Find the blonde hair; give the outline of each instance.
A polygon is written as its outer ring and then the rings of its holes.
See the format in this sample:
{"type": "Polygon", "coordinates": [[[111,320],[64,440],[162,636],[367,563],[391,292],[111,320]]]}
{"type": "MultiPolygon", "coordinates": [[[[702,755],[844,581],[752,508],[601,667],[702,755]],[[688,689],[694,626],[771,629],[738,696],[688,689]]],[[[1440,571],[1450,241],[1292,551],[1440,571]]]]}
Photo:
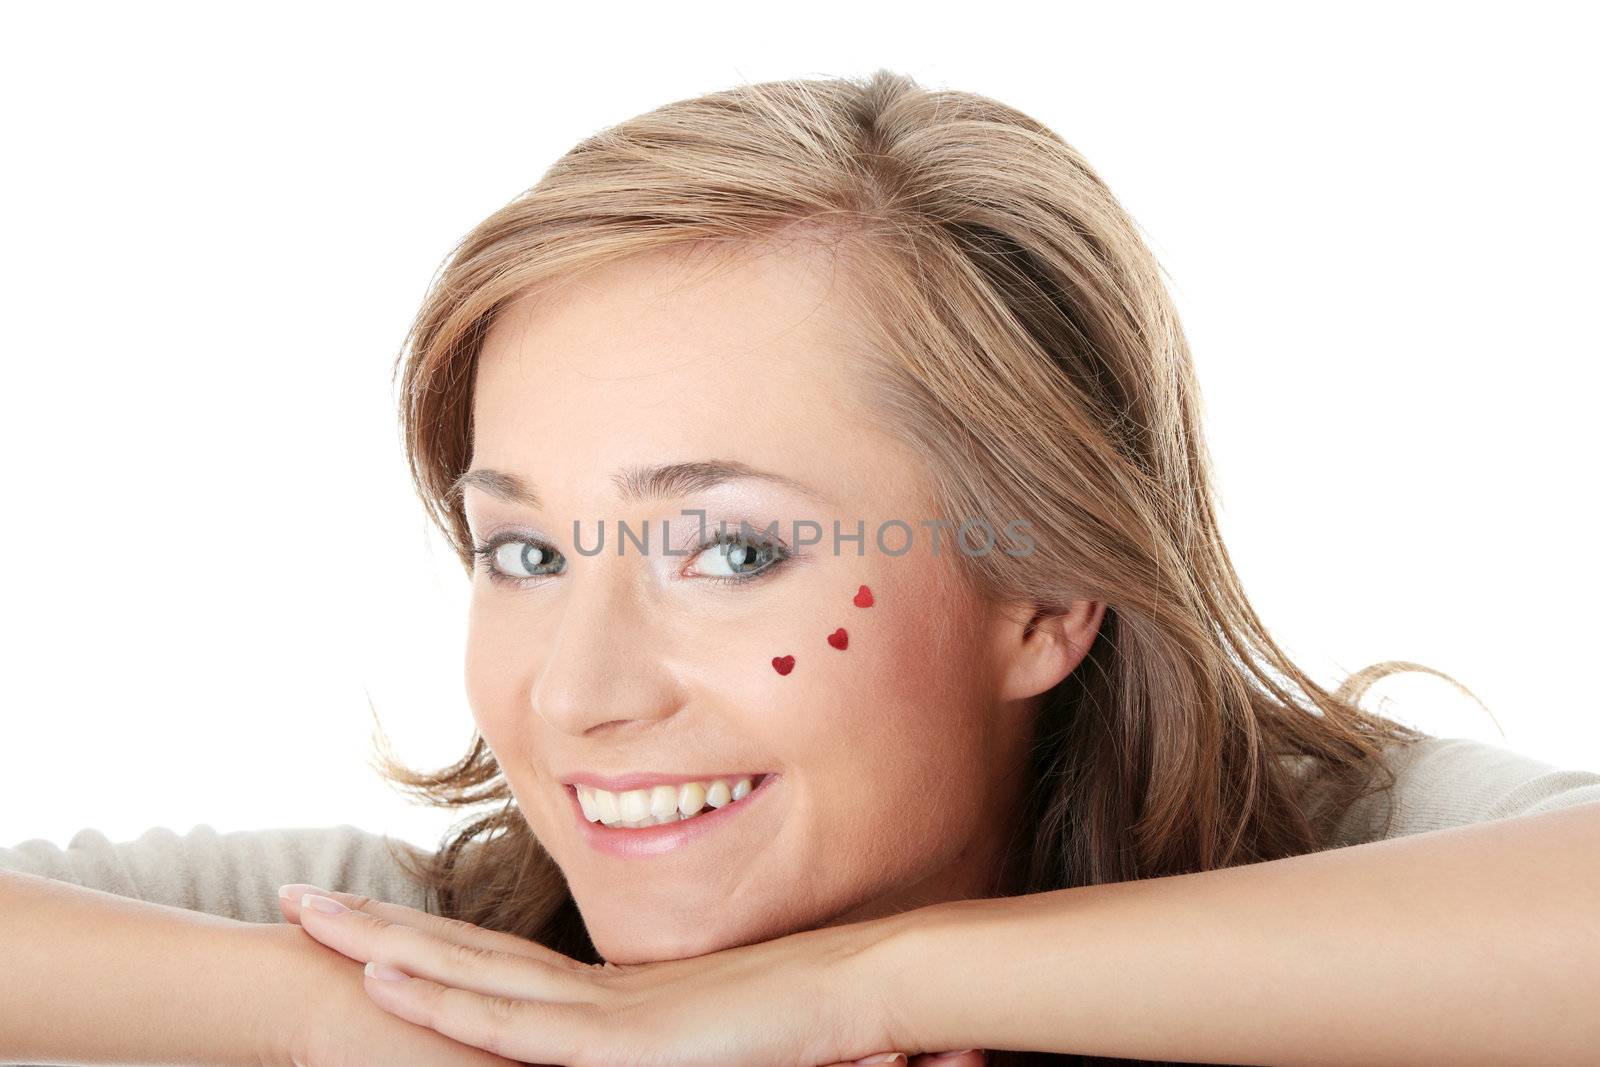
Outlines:
{"type": "MultiPolygon", "coordinates": [[[[864,78],[800,79],[750,84],[668,104],[593,134],[566,153],[527,191],[477,225],[452,252],[414,321],[398,366],[405,447],[417,492],[471,575],[471,538],[454,484],[469,463],[475,358],[491,323],[511,302],[620,258],[664,249],[733,251],[779,240],[827,243],[850,269],[843,294],[861,334],[861,377],[885,425],[924,457],[944,515],[1024,516],[1035,533],[1033,555],[960,555],[974,589],[994,604],[1017,598],[1052,606],[1087,597],[1107,605],[1100,631],[1079,667],[1040,700],[1026,812],[1011,843],[1026,892],[1206,870],[1327,848],[1339,816],[1354,799],[1393,785],[1383,750],[1427,736],[1357,705],[1371,682],[1410,663],[1379,664],[1327,692],[1286,656],[1254,613],[1219,535],[1192,358],[1159,267],[1128,215],[1083,157],[1052,130],[1015,109],[974,93],[927,90],[905,75],[881,69],[864,78]]],[[[436,854],[407,853],[443,914],[537,940],[583,960],[598,962],[558,867],[532,835],[480,734],[461,761],[427,774],[400,766],[379,737],[378,768],[402,789],[438,807],[500,806],[448,833],[436,854]]],[[[995,1062],[1071,1062],[1068,1057],[999,1053],[995,1062]]]]}

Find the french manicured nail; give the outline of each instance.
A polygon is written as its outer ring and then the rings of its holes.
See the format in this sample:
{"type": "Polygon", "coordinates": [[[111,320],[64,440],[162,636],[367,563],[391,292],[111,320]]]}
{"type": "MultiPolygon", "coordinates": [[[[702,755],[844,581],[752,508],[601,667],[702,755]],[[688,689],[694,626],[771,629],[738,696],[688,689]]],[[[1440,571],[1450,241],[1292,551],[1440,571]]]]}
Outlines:
{"type": "Polygon", "coordinates": [[[334,899],[314,894],[304,894],[301,899],[302,908],[309,907],[325,913],[334,914],[350,910],[334,899]]]}
{"type": "Polygon", "coordinates": [[[365,973],[374,978],[384,980],[403,980],[410,977],[395,968],[375,962],[370,960],[365,966],[365,973]]]}
{"type": "Polygon", "coordinates": [[[898,1061],[906,1061],[906,1056],[901,1052],[882,1053],[853,1061],[854,1063],[863,1065],[872,1064],[886,1064],[898,1061]]]}
{"type": "Polygon", "coordinates": [[[319,887],[313,885],[301,883],[290,883],[281,886],[278,893],[281,899],[298,902],[305,893],[319,892],[319,887]]]}

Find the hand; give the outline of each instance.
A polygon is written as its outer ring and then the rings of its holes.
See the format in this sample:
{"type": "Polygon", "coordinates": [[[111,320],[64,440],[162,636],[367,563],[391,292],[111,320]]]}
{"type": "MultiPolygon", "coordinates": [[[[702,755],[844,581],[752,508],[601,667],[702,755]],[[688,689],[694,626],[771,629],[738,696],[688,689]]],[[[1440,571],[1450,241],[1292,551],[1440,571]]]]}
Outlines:
{"type": "MultiPolygon", "coordinates": [[[[889,1037],[892,1018],[866,961],[889,928],[881,922],[825,928],[683,960],[631,965],[587,965],[523,938],[360,896],[293,884],[279,901],[285,917],[324,945],[352,959],[397,968],[409,976],[396,982],[368,975],[365,991],[381,1009],[465,1044],[524,1061],[580,1067],[725,1067],[729,1064],[846,1067],[885,1048],[906,1048],[889,1037]],[[302,893],[315,893],[343,904],[347,910],[334,915],[298,906],[302,893]]],[[[981,1049],[956,1054],[912,1056],[914,1067],[982,1067],[981,1049]]]]}
{"type": "Polygon", "coordinates": [[[365,1067],[377,1063],[417,1065],[421,1067],[515,1067],[516,1062],[449,1039],[433,1030],[418,1026],[381,1009],[364,991],[363,967],[310,938],[302,927],[264,923],[251,933],[267,940],[267,966],[262,970],[264,1047],[260,1052],[261,1063],[275,1067],[365,1067]]]}

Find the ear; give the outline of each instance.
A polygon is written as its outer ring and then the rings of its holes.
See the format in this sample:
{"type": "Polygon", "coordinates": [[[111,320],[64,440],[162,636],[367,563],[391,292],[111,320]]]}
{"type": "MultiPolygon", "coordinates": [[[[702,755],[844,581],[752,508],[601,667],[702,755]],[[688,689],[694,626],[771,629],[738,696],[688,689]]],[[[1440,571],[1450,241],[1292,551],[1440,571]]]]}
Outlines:
{"type": "Polygon", "coordinates": [[[1001,700],[1023,700],[1048,691],[1071,673],[1087,654],[1099,631],[1105,608],[1104,602],[1080,599],[1072,601],[1065,610],[1034,604],[1014,605],[1012,612],[997,623],[995,638],[998,642],[996,664],[999,671],[997,697],[1001,700]]]}

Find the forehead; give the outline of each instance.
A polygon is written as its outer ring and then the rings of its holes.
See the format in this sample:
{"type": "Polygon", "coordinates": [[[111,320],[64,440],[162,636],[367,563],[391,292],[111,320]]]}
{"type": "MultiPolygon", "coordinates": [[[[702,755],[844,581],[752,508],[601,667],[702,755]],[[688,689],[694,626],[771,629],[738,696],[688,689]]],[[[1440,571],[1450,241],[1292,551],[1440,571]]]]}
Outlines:
{"type": "Polygon", "coordinates": [[[674,253],[653,253],[601,267],[512,305],[497,318],[480,353],[474,392],[474,464],[521,470],[558,484],[565,469],[575,481],[629,464],[720,457],[785,471],[814,484],[867,476],[872,467],[896,463],[888,437],[875,426],[860,377],[862,357],[837,290],[849,280],[827,250],[798,244],[784,249],[686,258],[674,253]]]}
{"type": "Polygon", "coordinates": [[[785,396],[789,403],[774,406],[785,410],[803,407],[814,394],[828,395],[844,376],[848,340],[839,334],[830,293],[836,273],[814,255],[776,252],[758,256],[687,262],[672,253],[654,253],[598,268],[515,303],[496,319],[481,353],[475,406],[481,415],[558,413],[597,396],[638,414],[664,418],[730,413],[785,396]]]}

